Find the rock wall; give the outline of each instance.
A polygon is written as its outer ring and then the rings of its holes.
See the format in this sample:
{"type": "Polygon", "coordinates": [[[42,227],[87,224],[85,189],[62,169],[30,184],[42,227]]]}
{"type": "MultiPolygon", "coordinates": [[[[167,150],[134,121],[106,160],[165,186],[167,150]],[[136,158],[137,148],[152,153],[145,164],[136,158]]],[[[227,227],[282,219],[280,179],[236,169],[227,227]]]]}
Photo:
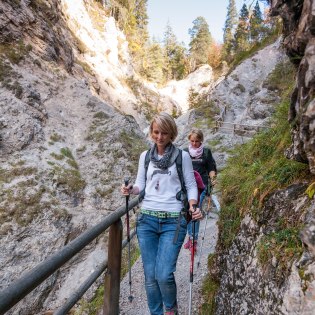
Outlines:
{"type": "MultiPolygon", "coordinates": [[[[266,236],[279,228],[279,222],[285,218],[291,222],[300,222],[301,226],[310,219],[314,220],[315,205],[304,193],[306,188],[305,184],[297,184],[276,192],[270,196],[254,218],[248,214],[242,221],[239,233],[226,254],[222,253],[217,263],[218,269],[209,272],[220,279],[220,287],[216,300],[216,314],[235,315],[244,314],[288,314],[311,315],[315,306],[314,296],[315,292],[314,270],[315,266],[314,252],[310,252],[306,249],[298,261],[291,262],[281,259],[281,255],[268,245],[266,236]],[[261,263],[262,259],[257,256],[262,253],[258,246],[269,246],[271,260],[261,263]]],[[[309,244],[310,234],[307,238],[309,244]]]]}
{"type": "Polygon", "coordinates": [[[289,156],[299,161],[303,161],[308,162],[312,173],[315,174],[315,102],[314,98],[315,94],[315,0],[295,0],[291,1],[277,0],[271,1],[271,14],[274,16],[281,16],[283,20],[283,32],[284,38],[283,45],[288,55],[298,68],[298,72],[296,80],[295,90],[291,98],[291,103],[289,119],[293,124],[292,137],[293,135],[293,144],[291,149],[288,153],[289,156]]]}
{"type": "MultiPolygon", "coordinates": [[[[214,267],[210,272],[219,284],[218,292],[215,300],[216,304],[216,314],[234,315],[239,314],[290,314],[309,315],[314,314],[315,302],[315,210],[314,197],[310,198],[305,192],[312,179],[308,182],[296,184],[277,191],[268,196],[264,202],[263,207],[259,210],[256,205],[252,205],[251,215],[246,215],[243,219],[238,233],[231,246],[226,250],[217,249],[218,254],[214,267]],[[292,246],[292,255],[297,254],[298,259],[290,260],[287,251],[282,257],[281,250],[286,251],[288,249],[275,249],[268,236],[272,234],[284,221],[291,222],[298,229],[303,246],[292,246]],[[262,252],[266,254],[265,258],[260,256],[262,252]]],[[[276,16],[281,16],[283,20],[283,46],[291,60],[298,68],[294,91],[292,95],[289,115],[289,119],[292,124],[292,147],[286,154],[291,158],[309,164],[310,173],[315,173],[315,102],[314,98],[315,78],[315,0],[280,1],[271,0],[271,15],[276,16]]],[[[286,240],[291,237],[287,233],[286,240]]]]}
{"type": "MultiPolygon", "coordinates": [[[[48,257],[123,203],[119,190],[125,176],[134,176],[139,152],[147,146],[145,138],[134,118],[122,114],[110,103],[101,98],[92,83],[95,78],[82,68],[88,65],[77,58],[77,40],[72,34],[62,13],[61,1],[31,0],[0,1],[0,249],[0,290],[48,257]]],[[[66,272],[57,272],[11,310],[7,314],[39,314],[44,310],[52,310],[59,306],[73,291],[106,257],[106,235],[103,235],[65,267],[66,272]]],[[[87,293],[89,298],[93,293],[93,288],[87,293]]]]}

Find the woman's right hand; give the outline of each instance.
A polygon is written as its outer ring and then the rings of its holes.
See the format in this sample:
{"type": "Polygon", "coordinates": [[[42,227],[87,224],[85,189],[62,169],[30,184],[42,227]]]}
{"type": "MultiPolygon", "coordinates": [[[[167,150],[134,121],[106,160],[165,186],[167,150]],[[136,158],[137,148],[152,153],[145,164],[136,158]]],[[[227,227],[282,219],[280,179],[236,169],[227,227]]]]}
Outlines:
{"type": "Polygon", "coordinates": [[[133,188],[133,185],[129,184],[126,186],[123,184],[122,183],[121,189],[121,193],[126,196],[130,195],[131,192],[133,188]]]}

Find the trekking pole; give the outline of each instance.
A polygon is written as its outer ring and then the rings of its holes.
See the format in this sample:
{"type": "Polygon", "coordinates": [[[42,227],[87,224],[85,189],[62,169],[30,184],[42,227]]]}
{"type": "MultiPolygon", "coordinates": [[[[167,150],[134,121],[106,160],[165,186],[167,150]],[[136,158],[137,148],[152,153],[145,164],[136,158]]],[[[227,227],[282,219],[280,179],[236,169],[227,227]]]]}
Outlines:
{"type": "MultiPolygon", "coordinates": [[[[128,251],[128,263],[129,281],[130,293],[128,297],[129,302],[131,302],[133,301],[133,297],[131,293],[131,286],[132,282],[131,281],[131,253],[130,234],[130,229],[129,222],[130,224],[129,215],[129,195],[130,194],[126,195],[126,217],[127,233],[128,251]]],[[[129,178],[125,178],[124,181],[126,187],[128,186],[129,182],[129,178]]]]}
{"type": "MultiPolygon", "coordinates": [[[[194,220],[192,220],[192,246],[191,253],[190,272],[190,284],[189,303],[189,315],[191,315],[192,307],[192,291],[193,277],[194,263],[195,245],[195,225],[196,221],[194,220]]],[[[196,210],[197,204],[193,205],[194,210],[196,210]]]]}
{"type": "Polygon", "coordinates": [[[208,218],[210,211],[211,200],[212,186],[211,184],[208,184],[208,192],[209,190],[208,200],[207,209],[206,220],[203,233],[201,245],[199,253],[198,263],[197,264],[197,268],[199,268],[200,264],[200,258],[201,260],[203,246],[205,235],[206,229],[208,218]]]}
{"type": "Polygon", "coordinates": [[[206,229],[207,225],[208,217],[210,209],[211,196],[209,194],[208,199],[208,203],[207,208],[206,219],[204,227],[203,234],[202,238],[201,243],[199,254],[198,263],[197,262],[197,267],[198,269],[200,265],[200,261],[202,254],[203,244],[204,242],[206,229]]]}

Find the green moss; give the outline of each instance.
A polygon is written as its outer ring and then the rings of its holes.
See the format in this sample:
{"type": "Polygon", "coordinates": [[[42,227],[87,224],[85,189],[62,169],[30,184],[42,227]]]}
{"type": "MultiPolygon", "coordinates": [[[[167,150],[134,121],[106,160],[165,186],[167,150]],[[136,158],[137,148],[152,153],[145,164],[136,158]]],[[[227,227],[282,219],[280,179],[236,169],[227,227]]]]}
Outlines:
{"type": "Polygon", "coordinates": [[[50,154],[51,156],[57,160],[63,160],[65,158],[64,155],[59,154],[61,155],[59,155],[53,152],[53,153],[50,154]]]}
{"type": "Polygon", "coordinates": [[[11,0],[10,3],[12,6],[12,7],[16,9],[21,7],[21,1],[19,0],[11,0]]]}
{"type": "Polygon", "coordinates": [[[7,222],[11,222],[13,219],[17,223],[23,226],[29,223],[39,214],[40,214],[44,206],[42,202],[42,197],[46,190],[45,186],[41,185],[38,185],[38,181],[34,175],[30,178],[24,179],[24,176],[29,176],[34,173],[32,168],[25,168],[21,172],[22,168],[8,170],[4,172],[6,176],[5,181],[8,184],[5,189],[2,184],[0,196],[0,223],[1,225],[7,222]],[[32,173],[28,172],[32,169],[32,173]]]}
{"type": "MultiPolygon", "coordinates": [[[[302,227],[298,226],[289,226],[289,227],[272,232],[261,239],[257,245],[257,253],[259,262],[263,268],[267,268],[270,264],[274,256],[275,260],[276,258],[277,266],[275,273],[278,280],[288,275],[289,271],[288,264],[291,265],[293,261],[300,257],[304,250],[299,234],[302,227]]],[[[297,224],[299,223],[293,222],[290,224],[293,225],[297,224]]]]}
{"type": "MultiPolygon", "coordinates": [[[[208,274],[204,281],[203,280],[202,289],[202,293],[204,302],[203,303],[200,310],[199,314],[204,315],[214,315],[216,306],[215,301],[215,297],[219,288],[219,282],[208,274]]],[[[208,269],[211,270],[213,263],[214,265],[215,256],[214,254],[210,254],[208,258],[208,269]]]]}
{"type": "Polygon", "coordinates": [[[57,185],[61,185],[65,187],[67,192],[70,194],[82,190],[86,185],[86,183],[84,179],[82,179],[80,172],[76,169],[66,169],[55,165],[53,169],[52,168],[52,173],[54,176],[57,185]]]}
{"type": "Polygon", "coordinates": [[[272,90],[277,90],[281,93],[285,92],[288,88],[289,87],[293,87],[295,81],[294,79],[296,70],[295,69],[294,65],[289,61],[285,61],[276,65],[275,69],[272,72],[267,78],[264,83],[263,85],[268,88],[272,90]]]}
{"type": "Polygon", "coordinates": [[[5,82],[9,82],[8,79],[9,78],[11,77],[14,72],[13,73],[13,69],[9,63],[5,61],[0,58],[0,83],[1,81],[3,85],[5,82]]]}
{"type": "Polygon", "coordinates": [[[86,150],[86,146],[83,146],[81,147],[76,150],[78,153],[83,152],[86,150]]]}
{"type": "Polygon", "coordinates": [[[104,112],[101,111],[96,113],[93,115],[93,119],[94,118],[101,120],[105,120],[109,118],[109,115],[104,112]]]}
{"type": "Polygon", "coordinates": [[[192,100],[194,105],[196,117],[196,121],[193,125],[193,127],[201,129],[205,128],[210,129],[214,127],[215,125],[215,118],[219,113],[219,109],[213,101],[208,99],[207,95],[199,95],[196,100],[192,100]]]}
{"type": "MultiPolygon", "coordinates": [[[[82,61],[78,59],[76,59],[76,63],[80,65],[86,73],[91,74],[89,75],[94,76],[95,74],[93,70],[90,65],[86,62],[82,61]]],[[[78,48],[81,53],[83,53],[87,51],[87,50],[86,46],[82,46],[85,45],[78,39],[77,38],[78,48]]]]}
{"type": "Polygon", "coordinates": [[[28,167],[24,167],[17,165],[11,168],[12,169],[7,170],[0,168],[0,182],[7,183],[11,182],[14,178],[21,176],[29,176],[37,173],[37,168],[29,166],[28,167]]]}
{"type": "Polygon", "coordinates": [[[66,161],[68,164],[69,165],[73,168],[75,169],[79,169],[79,167],[76,161],[72,159],[67,159],[66,161]]]}
{"type": "Polygon", "coordinates": [[[85,140],[90,141],[100,142],[106,138],[107,132],[106,130],[101,130],[99,131],[95,131],[89,132],[88,136],[85,139],[85,140]]]}
{"type": "Polygon", "coordinates": [[[57,133],[53,133],[50,137],[50,140],[54,142],[59,142],[63,140],[62,136],[57,133]]]}
{"type": "Polygon", "coordinates": [[[74,158],[70,149],[68,148],[61,148],[60,153],[61,151],[61,154],[70,159],[74,160],[74,158]]]}
{"type": "Polygon", "coordinates": [[[53,20],[58,19],[58,17],[54,9],[54,6],[50,6],[48,1],[42,0],[31,0],[30,5],[33,9],[35,11],[38,13],[43,14],[43,15],[48,18],[45,20],[51,27],[53,26],[52,22],[53,20]]]}
{"type": "Polygon", "coordinates": [[[127,151],[128,159],[133,162],[138,162],[139,157],[142,152],[147,149],[148,149],[147,145],[143,138],[142,138],[136,134],[132,131],[131,133],[126,132],[124,128],[120,133],[119,140],[122,144],[123,148],[127,151]]]}
{"type": "Polygon", "coordinates": [[[9,59],[11,63],[16,64],[17,64],[27,56],[32,49],[32,45],[25,45],[21,39],[20,41],[13,43],[4,43],[0,44],[0,55],[4,55],[5,56],[9,59]]]}

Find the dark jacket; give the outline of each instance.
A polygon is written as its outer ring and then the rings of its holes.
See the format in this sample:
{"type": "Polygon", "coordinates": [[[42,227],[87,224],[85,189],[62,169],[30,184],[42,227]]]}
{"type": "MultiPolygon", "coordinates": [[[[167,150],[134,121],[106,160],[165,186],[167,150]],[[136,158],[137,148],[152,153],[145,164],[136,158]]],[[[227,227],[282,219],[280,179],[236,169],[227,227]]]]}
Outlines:
{"type": "MultiPolygon", "coordinates": [[[[198,172],[199,172],[206,187],[207,187],[208,183],[208,178],[210,170],[211,171],[215,171],[217,174],[217,171],[216,164],[211,152],[210,148],[204,148],[202,156],[199,158],[195,158],[191,157],[193,166],[193,169],[198,172]]],[[[188,152],[189,152],[188,148],[183,149],[188,152]]]]}

